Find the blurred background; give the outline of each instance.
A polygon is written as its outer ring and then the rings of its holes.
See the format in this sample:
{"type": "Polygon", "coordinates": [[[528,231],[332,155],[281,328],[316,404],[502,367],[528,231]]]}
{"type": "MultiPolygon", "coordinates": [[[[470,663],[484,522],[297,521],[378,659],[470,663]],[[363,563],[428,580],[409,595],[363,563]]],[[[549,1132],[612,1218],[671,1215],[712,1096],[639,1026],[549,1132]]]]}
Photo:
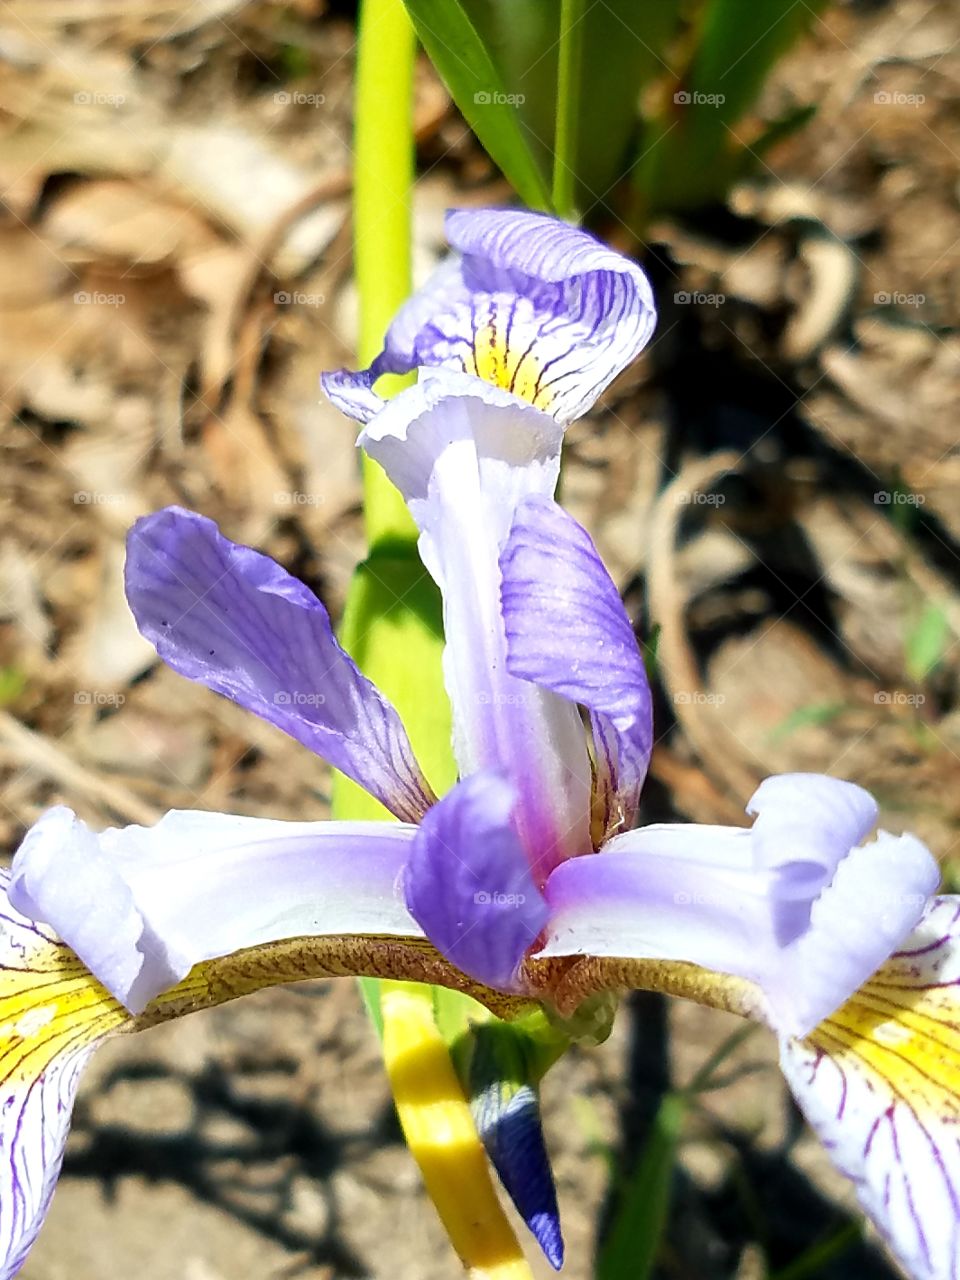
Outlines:
{"type": "MultiPolygon", "coordinates": [[[[355,302],[351,278],[351,122],[356,6],[319,0],[6,0],[0,7],[0,843],[9,852],[44,807],[62,799],[94,823],[150,822],[171,806],[312,819],[327,815],[329,778],[317,759],[273,729],[160,666],[127,614],[121,583],[124,532],[139,514],[175,501],[216,518],[230,537],[260,546],[309,583],[337,617],[363,542],[352,426],[319,399],[319,371],[353,361],[355,302]]],[[[617,247],[636,250],[653,278],[662,318],[651,348],[568,437],[564,501],[596,537],[644,640],[658,627],[658,737],[645,814],[738,823],[750,791],[766,773],[804,768],[847,776],[876,791],[888,829],[916,831],[942,859],[948,884],[960,865],[960,399],[959,12],[946,0],[827,5],[770,74],[755,110],[768,120],[809,102],[819,109],[716,199],[627,228],[604,204],[592,221],[617,247]]],[[[401,1141],[373,1036],[352,982],[280,990],[104,1048],[87,1073],[53,1214],[23,1273],[27,1280],[226,1280],[230,1278],[453,1280],[460,1273],[401,1141]]],[[[686,1114],[657,1276],[703,1280],[891,1279],[895,1273],[850,1215],[854,1198],[801,1127],[776,1070],[773,1044],[759,1033],[730,1055],[719,1088],[698,1095],[686,1114]]],[[[604,1049],[570,1054],[545,1081],[546,1138],[555,1157],[572,1280],[590,1280],[596,1246],[670,1089],[685,1083],[737,1023],[724,1015],[635,995],[604,1049]]],[[[513,197],[424,57],[417,77],[416,265],[422,277],[442,253],[444,208],[508,203],[513,197]]]]}

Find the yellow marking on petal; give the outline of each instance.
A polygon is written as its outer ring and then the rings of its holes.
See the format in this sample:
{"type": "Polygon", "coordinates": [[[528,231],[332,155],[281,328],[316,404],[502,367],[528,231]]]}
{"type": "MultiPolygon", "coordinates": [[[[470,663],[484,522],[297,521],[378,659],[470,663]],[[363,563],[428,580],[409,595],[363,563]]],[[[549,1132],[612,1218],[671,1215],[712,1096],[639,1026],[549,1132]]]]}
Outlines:
{"type": "Polygon", "coordinates": [[[536,390],[540,372],[540,363],[529,349],[529,334],[522,331],[522,341],[508,345],[506,338],[506,318],[498,317],[498,323],[490,322],[480,327],[474,335],[473,369],[466,369],[495,386],[505,389],[547,411],[552,399],[548,391],[536,390]]]}
{"type": "Polygon", "coordinates": [[[842,1061],[848,1054],[918,1112],[960,1115],[960,1010],[956,987],[919,986],[889,982],[884,969],[810,1034],[807,1041],[842,1061]]]}
{"type": "Polygon", "coordinates": [[[0,1080],[16,1085],[34,1082],[60,1054],[88,1047],[129,1021],[130,1015],[111,996],[67,947],[36,934],[37,943],[23,959],[28,968],[20,969],[5,967],[0,970],[0,1080]]]}
{"type": "Polygon", "coordinates": [[[452,1243],[474,1280],[533,1280],[531,1271],[494,1191],[485,1154],[446,1045],[436,1025],[430,991],[401,984],[385,983],[382,990],[383,1052],[397,1110],[408,1145],[421,1170],[429,1193],[452,1243]]]}

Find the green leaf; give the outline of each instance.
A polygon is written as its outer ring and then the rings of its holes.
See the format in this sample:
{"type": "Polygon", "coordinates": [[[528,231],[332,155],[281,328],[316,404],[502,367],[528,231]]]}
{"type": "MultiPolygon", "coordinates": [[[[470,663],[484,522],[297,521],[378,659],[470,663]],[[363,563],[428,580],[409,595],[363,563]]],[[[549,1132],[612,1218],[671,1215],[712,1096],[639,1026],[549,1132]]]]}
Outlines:
{"type": "MultiPolygon", "coordinates": [[[[756,129],[746,130],[740,123],[753,106],[769,74],[780,57],[812,23],[827,0],[765,0],[706,0],[691,35],[689,59],[667,94],[661,111],[651,120],[645,142],[646,151],[635,180],[646,208],[688,208],[720,198],[729,184],[756,162],[756,129]]],[[[758,139],[766,147],[803,122],[803,115],[795,111],[758,139]]]]}
{"type": "Polygon", "coordinates": [[[688,1108],[687,1098],[677,1092],[665,1096],[657,1112],[650,1136],[638,1163],[623,1189],[618,1210],[598,1261],[597,1280],[645,1280],[651,1273],[668,1219],[676,1154],[688,1108]]]}
{"type": "Polygon", "coordinates": [[[922,684],[942,661],[950,634],[950,625],[943,607],[929,602],[905,639],[905,670],[910,681],[916,685],[922,684]]]}
{"type": "Polygon", "coordinates": [[[577,154],[577,173],[580,205],[586,210],[599,203],[609,203],[610,186],[628,175],[631,166],[631,152],[638,133],[642,93],[653,80],[669,74],[667,51],[677,28],[680,0],[648,0],[647,4],[631,0],[605,0],[588,8],[584,31],[577,154]]]}
{"type": "MultiPolygon", "coordinates": [[[[550,195],[546,169],[542,167],[543,143],[531,142],[529,132],[523,128],[516,98],[517,90],[509,91],[491,56],[488,45],[471,19],[469,8],[462,0],[404,0],[418,36],[457,105],[484,147],[529,207],[545,210],[550,208],[550,195]]],[[[520,5],[521,19],[531,6],[520,5]]]]}

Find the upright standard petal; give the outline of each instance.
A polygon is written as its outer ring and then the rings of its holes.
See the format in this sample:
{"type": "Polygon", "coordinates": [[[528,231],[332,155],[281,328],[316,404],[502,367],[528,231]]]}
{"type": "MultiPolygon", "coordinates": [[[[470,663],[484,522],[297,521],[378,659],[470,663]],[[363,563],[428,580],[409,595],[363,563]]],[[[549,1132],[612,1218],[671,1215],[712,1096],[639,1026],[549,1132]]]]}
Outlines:
{"type": "Polygon", "coordinates": [[[226,539],[211,520],[173,506],[139,520],[128,535],[126,594],[140,630],[173,669],[242,705],[291,735],[364,787],[401,820],[416,821],[433,800],[396,710],[359,670],[334,637],[327,612],[313,593],[268,557],[226,539]]]}
{"type": "Polygon", "coordinates": [[[533,494],[519,506],[500,562],[502,575],[501,597],[507,640],[507,669],[515,676],[551,690],[591,711],[595,748],[596,798],[601,815],[601,837],[632,824],[653,746],[652,700],[643,661],[622,601],[587,532],[552,499],[533,494]]]}
{"type": "Polygon", "coordinates": [[[134,1014],[185,976],[195,964],[267,942],[294,937],[351,934],[418,936],[420,931],[405,907],[399,883],[415,829],[404,824],[329,822],[302,823],[200,812],[171,811],[152,827],[131,826],[95,833],[66,807],[49,809],[29,831],[14,859],[9,895],[15,908],[31,919],[50,925],[113,995],[134,1014]]]}
{"type": "Polygon", "coordinates": [[[499,558],[518,506],[530,493],[552,494],[558,473],[562,431],[550,417],[467,375],[440,371],[393,398],[361,434],[359,443],[385,470],[404,495],[421,532],[420,549],[424,563],[442,590],[446,642],[443,670],[454,711],[454,749],[463,775],[487,768],[507,775],[517,790],[516,827],[540,883],[561,858],[589,850],[590,768],[583,728],[576,707],[563,698],[509,674],[500,598],[501,578],[499,558]]]}
{"type": "Polygon", "coordinates": [[[83,1067],[100,1041],[126,1021],[128,1015],[85,970],[81,962],[45,930],[20,915],[7,901],[8,873],[0,870],[0,1280],[9,1280],[18,1272],[43,1223],[61,1166],[75,1093],[83,1067]]]}
{"type": "Polygon", "coordinates": [[[915,932],[861,989],[803,1040],[781,1039],[781,1064],[799,1104],[840,1171],[853,1181],[863,1206],[912,1280],[959,1280],[960,1271],[960,897],[943,897],[932,900],[915,932]]]}
{"type": "Polygon", "coordinates": [[[489,773],[479,773],[462,780],[430,810],[416,832],[404,879],[405,896],[410,912],[439,951],[465,973],[494,988],[505,991],[518,990],[516,974],[523,957],[536,940],[547,919],[547,907],[534,879],[512,820],[516,794],[508,783],[489,773]]]}
{"type": "Polygon", "coordinates": [[[586,412],[615,375],[633,361],[650,338],[656,321],[652,292],[642,269],[584,232],[552,217],[522,210],[452,210],[447,217],[447,236],[459,256],[445,262],[417,295],[399,313],[386,334],[384,350],[368,371],[324,375],[323,386],[331,400],[348,414],[367,422],[376,405],[373,383],[382,372],[404,372],[419,367],[444,367],[472,374],[542,408],[565,425],[586,412]]]}
{"type": "MultiPolygon", "coordinates": [[[[820,824],[779,829],[798,874],[785,874],[783,867],[764,865],[764,833],[757,850],[758,819],[753,829],[657,824],[613,838],[597,856],[572,860],[555,870],[544,890],[552,913],[543,955],[580,954],[685,961],[755,982],[763,991],[770,1023],[780,1032],[802,1036],[844,1002],[883,962],[916,924],[939,879],[938,865],[921,842],[908,835],[894,837],[883,832],[868,846],[851,848],[847,842],[858,828],[845,820],[852,798],[841,790],[834,793],[840,803],[820,809],[820,824]],[[820,876],[809,874],[812,865],[820,865],[820,876]]],[[[830,790],[814,775],[810,781],[811,813],[830,790]]],[[[791,786],[796,797],[802,775],[793,775],[791,786]]],[[[768,801],[779,789],[771,786],[765,794],[768,801]]]]}

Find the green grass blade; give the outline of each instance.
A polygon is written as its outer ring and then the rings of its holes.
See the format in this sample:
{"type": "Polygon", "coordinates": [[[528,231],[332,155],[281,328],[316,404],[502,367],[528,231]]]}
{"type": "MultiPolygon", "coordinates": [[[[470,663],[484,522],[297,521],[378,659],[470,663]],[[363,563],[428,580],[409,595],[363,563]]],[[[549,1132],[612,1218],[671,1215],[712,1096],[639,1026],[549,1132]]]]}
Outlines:
{"type": "Polygon", "coordinates": [[[656,1115],[651,1133],[637,1166],[624,1185],[618,1210],[606,1242],[601,1251],[597,1268],[597,1280],[646,1280],[651,1273],[668,1219],[676,1154],[688,1108],[687,1100],[679,1093],[665,1095],[656,1115]]]}
{"type": "Polygon", "coordinates": [[[546,171],[537,160],[522,124],[515,91],[510,92],[465,4],[458,0],[404,0],[418,36],[457,105],[489,155],[500,168],[528,206],[543,210],[551,209],[551,198],[546,171]]]}

